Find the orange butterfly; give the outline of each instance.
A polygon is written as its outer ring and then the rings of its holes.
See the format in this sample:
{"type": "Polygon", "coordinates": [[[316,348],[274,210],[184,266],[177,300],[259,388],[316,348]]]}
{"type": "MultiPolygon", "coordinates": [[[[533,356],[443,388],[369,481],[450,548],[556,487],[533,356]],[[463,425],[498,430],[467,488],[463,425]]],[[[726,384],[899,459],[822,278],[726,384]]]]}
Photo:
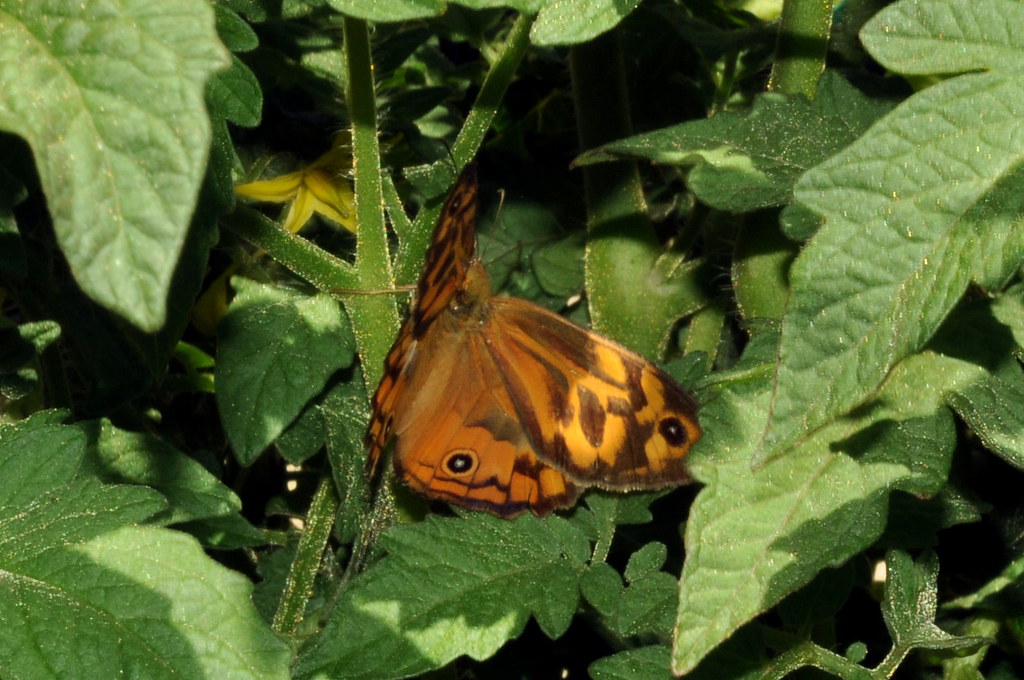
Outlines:
{"type": "Polygon", "coordinates": [[[395,436],[394,467],[399,478],[426,496],[503,517],[513,517],[529,509],[539,516],[573,505],[581,489],[592,486],[619,491],[666,488],[691,481],[682,459],[701,435],[695,400],[654,364],[619,345],[523,299],[493,296],[486,270],[474,255],[477,188],[475,170],[467,168],[445,205],[433,236],[411,312],[386,358],[383,378],[373,398],[373,411],[366,437],[372,473],[390,438],[395,436]]]}

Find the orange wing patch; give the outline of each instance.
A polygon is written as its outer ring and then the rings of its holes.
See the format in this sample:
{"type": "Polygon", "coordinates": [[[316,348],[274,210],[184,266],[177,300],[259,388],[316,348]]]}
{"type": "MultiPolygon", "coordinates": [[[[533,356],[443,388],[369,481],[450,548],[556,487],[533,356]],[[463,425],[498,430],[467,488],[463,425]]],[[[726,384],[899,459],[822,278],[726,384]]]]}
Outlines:
{"type": "Polygon", "coordinates": [[[373,413],[367,435],[370,469],[374,468],[389,439],[395,438],[394,464],[397,475],[424,496],[509,518],[529,510],[540,516],[573,505],[581,489],[595,487],[622,491],[665,488],[690,481],[683,459],[701,435],[695,400],[654,364],[617,344],[525,300],[492,296],[486,272],[474,255],[477,187],[475,173],[468,169],[446,203],[434,234],[411,314],[386,359],[384,376],[373,398],[373,413]]]}

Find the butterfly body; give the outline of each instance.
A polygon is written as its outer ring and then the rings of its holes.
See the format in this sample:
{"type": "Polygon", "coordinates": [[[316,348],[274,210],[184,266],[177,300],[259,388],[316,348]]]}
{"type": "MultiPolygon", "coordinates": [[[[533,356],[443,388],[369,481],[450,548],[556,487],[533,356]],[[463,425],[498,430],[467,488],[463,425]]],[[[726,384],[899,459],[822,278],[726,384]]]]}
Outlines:
{"type": "Polygon", "coordinates": [[[528,301],[493,295],[487,273],[474,254],[476,179],[464,177],[442,212],[410,316],[386,359],[384,376],[373,401],[374,411],[367,437],[372,468],[393,437],[395,471],[409,486],[430,497],[509,518],[529,509],[540,516],[573,505],[581,489],[592,486],[621,491],[662,488],[690,481],[682,459],[702,432],[696,419],[696,402],[657,367],[631,351],[528,301]]]}

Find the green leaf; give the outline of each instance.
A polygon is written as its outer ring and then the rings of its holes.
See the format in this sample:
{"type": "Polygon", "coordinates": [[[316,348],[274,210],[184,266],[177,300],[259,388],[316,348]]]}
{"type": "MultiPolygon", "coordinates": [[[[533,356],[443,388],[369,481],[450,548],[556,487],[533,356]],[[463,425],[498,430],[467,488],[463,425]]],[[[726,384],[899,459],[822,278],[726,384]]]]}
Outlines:
{"type": "Polygon", "coordinates": [[[1024,99],[1024,80],[994,73],[965,76],[940,83],[906,101],[844,152],[806,174],[795,189],[798,199],[826,217],[826,222],[791,267],[792,294],[783,323],[769,425],[765,432],[762,455],[772,455],[857,405],[874,392],[896,362],[923,346],[971,283],[997,289],[1019,265],[1024,254],[1024,228],[1018,218],[1024,199],[1021,164],[1024,153],[1024,118],[1016,105],[1024,99]]]}
{"type": "Polygon", "coordinates": [[[890,551],[886,557],[886,569],[887,573],[885,593],[882,604],[882,613],[894,643],[894,647],[889,660],[901,659],[915,648],[971,651],[986,643],[986,638],[955,636],[939,628],[935,623],[938,596],[936,587],[939,568],[938,559],[934,553],[928,551],[917,563],[903,551],[890,551]]]}
{"type": "Polygon", "coordinates": [[[566,298],[582,290],[584,285],[583,257],[584,241],[581,234],[575,234],[561,239],[556,242],[537,249],[533,254],[531,260],[538,282],[545,293],[562,298],[566,298]]]}
{"type": "Polygon", "coordinates": [[[353,367],[351,376],[347,381],[341,382],[327,393],[318,408],[324,423],[327,452],[339,497],[339,509],[335,532],[342,543],[354,541],[362,524],[369,496],[364,438],[370,417],[369,401],[359,364],[353,367]]]}
{"type": "Polygon", "coordinates": [[[239,292],[218,328],[219,344],[216,373],[217,401],[224,426],[239,461],[244,465],[250,464],[260,452],[272,443],[299,414],[305,405],[322,390],[331,374],[354,361],[354,343],[348,321],[337,302],[325,295],[306,296],[237,278],[232,283],[239,292]]]}
{"type": "Polygon", "coordinates": [[[5,2],[0,6],[5,18],[0,37],[0,128],[22,136],[31,145],[57,238],[78,284],[88,295],[145,330],[157,330],[163,321],[168,290],[196,202],[211,138],[203,97],[205,83],[211,73],[227,65],[227,55],[215,32],[213,10],[205,0],[184,0],[155,7],[149,0],[127,0],[119,3],[5,2]]]}
{"type": "Polygon", "coordinates": [[[1024,6],[1014,0],[987,0],[981,3],[970,0],[904,0],[890,5],[874,16],[859,33],[865,48],[886,68],[903,74],[945,74],[990,69],[1008,69],[1019,70],[1024,63],[1024,40],[1017,31],[1008,31],[1006,27],[1024,24],[1024,6]]]}
{"type": "Polygon", "coordinates": [[[1024,469],[1024,411],[1021,407],[1024,402],[1024,378],[1018,365],[1010,366],[1005,376],[991,376],[986,380],[969,386],[961,392],[949,395],[949,403],[979,437],[986,447],[1019,469],[1024,469]]]}
{"type": "Polygon", "coordinates": [[[667,551],[663,543],[653,542],[646,545],[632,555],[626,569],[628,585],[624,587],[622,577],[614,568],[603,562],[591,564],[580,578],[580,589],[586,599],[604,619],[603,625],[624,637],[652,634],[665,638],[670,634],[676,605],[678,584],[674,576],[659,570],[665,560],[667,551]]]}
{"type": "Polygon", "coordinates": [[[214,4],[214,8],[216,20],[216,28],[219,36],[227,48],[234,52],[246,52],[256,49],[259,45],[259,39],[255,32],[236,12],[221,4],[214,4]]]}
{"type": "Polygon", "coordinates": [[[311,402],[299,415],[281,434],[276,440],[275,445],[278,451],[284,459],[290,463],[297,464],[304,462],[317,453],[324,444],[325,430],[322,413],[317,409],[315,404],[311,402]]]}
{"type": "Polygon", "coordinates": [[[42,494],[50,491],[72,480],[80,468],[85,451],[83,434],[74,429],[60,425],[59,421],[68,415],[62,411],[44,411],[13,425],[0,425],[0,503],[0,507],[14,508],[26,505],[42,494]]]}
{"type": "Polygon", "coordinates": [[[653,540],[631,555],[624,574],[627,581],[631,583],[645,578],[660,571],[667,558],[667,547],[662,543],[653,540]]]}
{"type": "MultiPolygon", "coordinates": [[[[764,640],[755,632],[744,629],[727,641],[723,647],[698,668],[684,676],[689,680],[719,680],[726,678],[733,680],[753,680],[766,677],[764,673],[766,660],[760,651],[764,646],[764,640]]],[[[677,677],[671,670],[671,649],[667,646],[655,645],[632,649],[598,660],[590,666],[589,671],[593,680],[643,680],[663,678],[669,680],[677,677]]]]}
{"type": "Polygon", "coordinates": [[[608,620],[613,627],[618,628],[614,624],[624,586],[621,575],[611,566],[604,562],[597,562],[588,566],[581,576],[579,584],[581,593],[589,604],[593,606],[602,617],[608,620]]]}
{"type": "Polygon", "coordinates": [[[678,603],[678,580],[668,573],[659,571],[645,576],[641,579],[632,581],[623,592],[620,601],[617,619],[618,630],[621,635],[628,636],[654,634],[665,640],[671,634],[678,603]]]}
{"type": "Polygon", "coordinates": [[[617,26],[621,21],[640,5],[640,0],[578,0],[574,2],[548,2],[542,3],[541,9],[530,35],[532,43],[539,45],[571,45],[586,42],[617,26]]]}
{"type": "Polygon", "coordinates": [[[657,645],[632,649],[595,661],[588,670],[592,680],[675,680],[670,667],[671,649],[666,646],[657,645]]]}
{"type": "Polygon", "coordinates": [[[1016,352],[1020,356],[1024,347],[1024,284],[1019,283],[1009,288],[1001,297],[994,301],[992,309],[994,316],[1003,324],[1009,328],[1017,347],[1016,352]]]}
{"type": "Polygon", "coordinates": [[[335,9],[350,16],[374,22],[390,22],[424,18],[438,16],[445,12],[446,4],[445,0],[328,0],[328,4],[335,9]]]}
{"type": "Polygon", "coordinates": [[[589,543],[569,522],[555,516],[542,521],[528,515],[511,522],[477,514],[461,519],[428,518],[424,523],[396,527],[381,537],[388,555],[352,582],[337,605],[322,635],[299,659],[297,677],[394,678],[405,677],[441,667],[462,654],[480,660],[489,657],[505,642],[519,635],[531,613],[548,636],[559,637],[568,627],[578,600],[577,581],[589,554],[589,543]]]}
{"type": "Polygon", "coordinates": [[[243,518],[239,513],[206,518],[195,521],[177,524],[174,528],[187,533],[197,538],[206,547],[219,550],[232,550],[241,548],[264,547],[270,542],[267,533],[259,529],[243,518]]]}
{"type": "Polygon", "coordinates": [[[1016,610],[1016,602],[1018,598],[1018,590],[1024,574],[1024,555],[1013,560],[1004,568],[1002,572],[984,584],[974,592],[949,601],[943,605],[944,609],[970,609],[981,606],[989,610],[1016,610]]]}
{"type": "Polygon", "coordinates": [[[722,210],[740,212],[781,205],[791,201],[794,184],[804,171],[832,155],[855,139],[891,107],[869,99],[831,71],[822,76],[816,100],[810,101],[802,97],[767,94],[759,96],[750,111],[722,113],[710,118],[687,122],[634,136],[605,145],[581,155],[577,162],[582,165],[624,158],[642,158],[661,164],[693,166],[688,175],[688,186],[702,202],[722,210]],[[787,140],[781,150],[777,140],[787,140]]]}
{"type": "Polygon", "coordinates": [[[807,585],[780,603],[778,610],[788,629],[794,630],[803,635],[809,635],[817,624],[834,620],[855,585],[855,570],[853,564],[847,563],[835,569],[827,569],[822,571],[807,585]]]}
{"type": "Polygon", "coordinates": [[[233,491],[208,472],[201,464],[165,442],[151,435],[121,430],[104,419],[78,424],[89,437],[90,463],[99,475],[109,481],[147,485],[162,493],[169,503],[169,508],[160,518],[168,524],[204,519],[238,513],[242,507],[241,501],[233,491]]]}
{"type": "Polygon", "coordinates": [[[190,537],[166,530],[125,526],[148,518],[166,506],[159,494],[145,487],[101,484],[81,466],[86,454],[86,436],[81,428],[55,423],[65,412],[43,412],[16,425],[0,427],[0,572],[6,576],[0,580],[0,664],[11,677],[77,677],[85,671],[98,677],[137,676],[151,678],[211,677],[287,677],[288,651],[259,619],[249,600],[250,584],[240,576],[211,561],[190,537]]]}
{"type": "MultiPolygon", "coordinates": [[[[676,626],[674,669],[681,674],[693,669],[708,653],[747,622],[814,578],[820,570],[840,564],[875,541],[885,528],[889,493],[898,489],[920,494],[936,493],[947,477],[955,436],[952,417],[938,406],[938,395],[929,403],[909,407],[897,397],[879,400],[875,407],[824,427],[783,456],[752,470],[749,459],[756,445],[756,431],[768,416],[769,390],[765,380],[746,379],[731,386],[707,404],[700,414],[706,434],[693,453],[692,472],[705,484],[691,510],[684,537],[688,552],[679,586],[679,608],[676,626]],[[706,459],[708,450],[720,453],[712,462],[706,459]]],[[[902,373],[895,375],[882,396],[911,389],[898,381],[912,376],[902,373]]]]}
{"type": "Polygon", "coordinates": [[[207,89],[207,98],[212,112],[240,126],[253,127],[260,123],[262,112],[262,95],[259,83],[250,69],[236,57],[232,55],[231,68],[216,74],[210,79],[207,89]]]}
{"type": "Polygon", "coordinates": [[[12,400],[21,399],[38,386],[38,375],[35,365],[41,352],[59,338],[61,330],[59,325],[49,320],[22,324],[16,327],[0,328],[0,397],[12,400]]]}
{"type": "Polygon", "coordinates": [[[15,565],[8,563],[0,547],[0,567],[6,575],[0,586],[0,620],[5,632],[0,638],[0,658],[11,677],[81,677],[84,671],[91,677],[181,678],[185,677],[288,678],[289,651],[259,618],[249,598],[253,587],[246,579],[209,559],[190,536],[162,529],[126,527],[74,545],[64,541],[15,565]]]}
{"type": "Polygon", "coordinates": [[[10,565],[33,561],[51,548],[88,540],[102,533],[130,523],[141,522],[164,508],[165,502],[153,490],[137,487],[103,485],[88,476],[79,477],[85,452],[85,435],[74,427],[50,422],[52,413],[44,412],[12,426],[0,426],[0,556],[0,560],[10,565]]]}
{"type": "MultiPolygon", "coordinates": [[[[581,0],[571,3],[548,2],[541,0],[459,0],[456,4],[476,9],[512,7],[526,14],[540,13],[531,31],[531,42],[540,45],[566,45],[586,42],[615,27],[640,4],[640,0],[581,0]]],[[[446,4],[443,0],[328,0],[328,4],[347,15],[375,22],[391,22],[439,16],[445,12],[446,4]]]]}
{"type": "Polygon", "coordinates": [[[798,253],[798,244],[784,236],[778,225],[770,223],[778,219],[771,211],[763,211],[750,216],[746,221],[740,238],[735,248],[732,270],[733,287],[737,305],[746,324],[755,319],[766,319],[777,320],[782,318],[789,293],[788,269],[798,253]]]}

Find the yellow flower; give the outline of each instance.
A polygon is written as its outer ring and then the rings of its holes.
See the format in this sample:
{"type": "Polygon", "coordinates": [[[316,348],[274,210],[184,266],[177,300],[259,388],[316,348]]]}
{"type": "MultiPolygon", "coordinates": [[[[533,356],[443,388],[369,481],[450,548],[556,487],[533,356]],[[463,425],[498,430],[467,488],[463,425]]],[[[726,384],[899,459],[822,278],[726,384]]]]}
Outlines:
{"type": "Polygon", "coordinates": [[[335,147],[302,170],[270,179],[235,186],[236,193],[258,201],[278,203],[290,202],[283,227],[290,232],[297,232],[316,213],[340,225],[352,233],[358,228],[354,212],[354,195],[350,184],[343,179],[343,170],[351,166],[351,157],[342,149],[335,147]]]}

